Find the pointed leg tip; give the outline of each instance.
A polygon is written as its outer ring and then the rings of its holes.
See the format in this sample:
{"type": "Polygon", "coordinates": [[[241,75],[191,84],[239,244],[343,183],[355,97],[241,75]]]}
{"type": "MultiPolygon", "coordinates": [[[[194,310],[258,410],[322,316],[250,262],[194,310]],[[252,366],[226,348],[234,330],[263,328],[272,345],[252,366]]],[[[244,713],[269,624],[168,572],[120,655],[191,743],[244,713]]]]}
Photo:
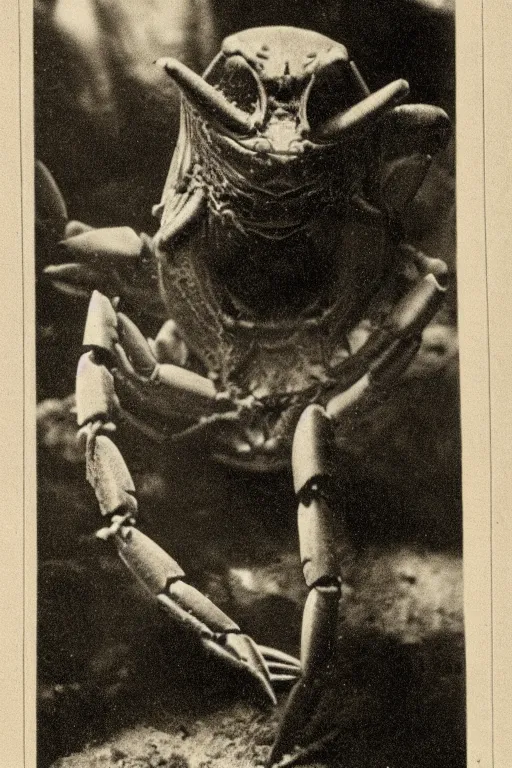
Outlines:
{"type": "Polygon", "coordinates": [[[242,662],[248,672],[262,694],[265,701],[275,706],[277,701],[271,681],[271,678],[267,664],[258,646],[251,637],[244,634],[232,633],[227,635],[226,644],[240,662],[242,662]]]}
{"type": "Polygon", "coordinates": [[[275,707],[278,702],[273,686],[269,679],[261,672],[253,667],[245,664],[245,668],[254,684],[256,693],[261,704],[265,708],[275,707]]]}
{"type": "Polygon", "coordinates": [[[340,734],[340,728],[336,727],[314,741],[302,746],[297,745],[290,749],[290,742],[284,745],[286,749],[283,749],[283,741],[279,742],[279,737],[271,752],[266,765],[267,768],[291,768],[291,766],[317,764],[318,760],[328,745],[332,744],[340,734]]]}
{"type": "Polygon", "coordinates": [[[299,659],[285,652],[272,647],[259,644],[258,646],[259,650],[267,664],[272,664],[272,662],[284,663],[295,667],[300,670],[301,666],[299,659]]]}
{"type": "Polygon", "coordinates": [[[264,677],[258,673],[258,682],[261,690],[264,696],[265,701],[275,707],[277,704],[277,698],[274,691],[272,686],[268,680],[264,677]]]}
{"type": "Polygon", "coordinates": [[[312,711],[316,705],[318,690],[300,678],[295,684],[289,695],[275,741],[269,757],[269,766],[281,765],[283,760],[286,756],[295,754],[300,742],[303,729],[310,719],[312,711]]]}

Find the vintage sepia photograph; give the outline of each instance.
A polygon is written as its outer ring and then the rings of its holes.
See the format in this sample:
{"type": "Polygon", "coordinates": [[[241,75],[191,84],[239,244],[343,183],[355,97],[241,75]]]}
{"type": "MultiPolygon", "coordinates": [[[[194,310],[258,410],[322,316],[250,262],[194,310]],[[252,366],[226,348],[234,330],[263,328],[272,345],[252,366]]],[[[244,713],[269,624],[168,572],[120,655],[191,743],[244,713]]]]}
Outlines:
{"type": "Polygon", "coordinates": [[[463,768],[467,767],[460,394],[457,312],[455,1],[451,0],[274,0],[254,5],[246,0],[36,0],[34,7],[35,317],[37,394],[37,768],[286,768],[463,768]]]}

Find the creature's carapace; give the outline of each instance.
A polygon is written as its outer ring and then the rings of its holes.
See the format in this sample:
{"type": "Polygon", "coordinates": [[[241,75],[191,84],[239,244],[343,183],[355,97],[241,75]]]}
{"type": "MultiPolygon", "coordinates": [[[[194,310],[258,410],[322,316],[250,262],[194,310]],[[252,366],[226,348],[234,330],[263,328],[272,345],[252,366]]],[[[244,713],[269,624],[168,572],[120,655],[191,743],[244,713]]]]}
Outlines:
{"type": "MultiPolygon", "coordinates": [[[[190,346],[211,372],[218,374],[224,386],[235,379],[242,364],[251,371],[237,376],[242,388],[260,392],[277,388],[260,380],[275,376],[255,350],[255,365],[247,364],[247,328],[252,330],[253,351],[265,334],[283,350],[295,345],[294,333],[300,333],[307,367],[325,376],[344,344],[343,333],[364,317],[372,300],[395,270],[401,212],[414,196],[426,173],[433,153],[447,141],[450,121],[442,110],[425,105],[396,106],[409,93],[406,81],[399,79],[371,94],[345,46],[315,32],[287,27],[261,27],[229,36],[202,78],[172,58],[161,60],[161,64],[183,92],[181,131],[160,205],[154,208],[162,223],[155,241],[164,298],[171,314],[185,331],[190,346]],[[321,326],[324,341],[311,340],[321,326]]],[[[303,374],[299,390],[312,385],[311,376],[303,374]]],[[[296,381],[297,360],[290,377],[296,381]]]]}
{"type": "MultiPolygon", "coordinates": [[[[139,306],[154,306],[157,271],[161,297],[193,357],[196,371],[214,383],[215,391],[230,404],[251,402],[251,418],[267,437],[269,448],[263,466],[269,465],[270,445],[283,445],[279,462],[285,461],[296,421],[309,402],[326,403],[355,380],[384,349],[370,341],[396,306],[399,319],[412,285],[433,271],[438,278],[447,267],[402,243],[401,217],[422,183],[434,152],[445,144],[451,130],[443,110],[429,105],[397,105],[408,93],[408,84],[400,78],[371,94],[345,46],[315,32],[287,27],[260,27],[229,36],[202,77],[172,58],[159,62],[182,91],[181,129],[160,204],[154,207],[161,224],[155,238],[140,237],[127,228],[83,233],[64,241],[67,248],[90,266],[62,265],[53,275],[82,275],[108,296],[140,297],[139,306]],[[126,264],[130,280],[118,280],[124,273],[121,264],[126,264]],[[367,338],[370,347],[355,355],[367,338]],[[93,281],[98,270],[107,278],[93,281]]],[[[433,284],[425,283],[411,312],[426,322],[431,311],[420,296],[440,296],[433,284]]],[[[182,365],[186,358],[182,353],[171,361],[182,365]]],[[[246,463],[254,467],[258,462],[251,454],[246,463]]]]}

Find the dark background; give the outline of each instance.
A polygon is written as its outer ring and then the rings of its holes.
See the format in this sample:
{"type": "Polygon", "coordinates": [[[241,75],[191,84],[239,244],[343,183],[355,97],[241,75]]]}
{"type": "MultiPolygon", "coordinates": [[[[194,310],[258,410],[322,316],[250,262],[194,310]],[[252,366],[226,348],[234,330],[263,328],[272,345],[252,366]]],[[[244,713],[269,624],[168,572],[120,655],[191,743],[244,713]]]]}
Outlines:
{"type": "MultiPolygon", "coordinates": [[[[378,407],[349,445],[350,532],[355,554],[347,583],[337,659],[319,717],[312,727],[316,735],[337,728],[317,764],[390,768],[463,767],[464,757],[464,684],[461,564],[460,444],[455,290],[427,333],[421,353],[389,402],[378,407]]],[[[211,669],[179,631],[166,625],[110,551],[92,537],[101,523],[74,439],[67,397],[73,388],[87,301],[60,295],[42,276],[42,267],[59,259],[50,235],[39,231],[36,262],[39,428],[39,766],[44,768],[62,756],[79,751],[79,757],[63,759],[61,766],[95,766],[96,744],[107,738],[108,766],[194,765],[193,744],[212,768],[225,764],[223,755],[236,744],[242,756],[235,764],[257,765],[272,739],[277,715],[259,714],[245,685],[211,669]],[[201,740],[204,729],[215,735],[215,745],[206,747],[201,740]],[[153,728],[151,744],[144,728],[153,728]]],[[[289,24],[315,29],[345,43],[372,90],[400,76],[410,80],[411,100],[438,104],[454,115],[454,18],[450,6],[410,0],[375,0],[335,2],[181,2],[106,0],[39,2],[35,6],[35,74],[36,154],[54,174],[66,199],[70,216],[97,226],[125,225],[154,233],[150,212],[163,186],[177,133],[178,95],[152,67],[158,55],[175,55],[199,72],[208,64],[225,35],[250,26],[289,24]]],[[[123,431],[118,438],[139,490],[144,529],[178,558],[192,583],[204,590],[258,640],[297,653],[304,591],[298,558],[294,500],[288,472],[265,478],[236,474],[198,455],[161,455],[154,447],[123,431]]],[[[454,143],[438,158],[406,221],[409,239],[455,268],[454,143]]]]}

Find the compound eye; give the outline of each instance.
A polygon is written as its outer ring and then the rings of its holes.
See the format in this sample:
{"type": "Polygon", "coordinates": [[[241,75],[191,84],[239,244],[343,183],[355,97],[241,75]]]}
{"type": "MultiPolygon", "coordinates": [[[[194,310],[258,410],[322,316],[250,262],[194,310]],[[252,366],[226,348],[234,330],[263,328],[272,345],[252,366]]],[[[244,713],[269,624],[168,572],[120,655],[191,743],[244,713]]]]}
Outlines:
{"type": "Polygon", "coordinates": [[[339,60],[331,63],[315,72],[306,95],[305,111],[308,124],[312,132],[331,118],[348,109],[367,95],[367,90],[364,83],[351,63],[344,60],[339,60]]]}
{"type": "Polygon", "coordinates": [[[265,97],[264,91],[257,75],[244,58],[240,55],[233,55],[228,57],[223,56],[214,61],[213,65],[205,74],[205,80],[216,88],[234,105],[245,112],[251,114],[265,111],[264,101],[265,97]]]}

